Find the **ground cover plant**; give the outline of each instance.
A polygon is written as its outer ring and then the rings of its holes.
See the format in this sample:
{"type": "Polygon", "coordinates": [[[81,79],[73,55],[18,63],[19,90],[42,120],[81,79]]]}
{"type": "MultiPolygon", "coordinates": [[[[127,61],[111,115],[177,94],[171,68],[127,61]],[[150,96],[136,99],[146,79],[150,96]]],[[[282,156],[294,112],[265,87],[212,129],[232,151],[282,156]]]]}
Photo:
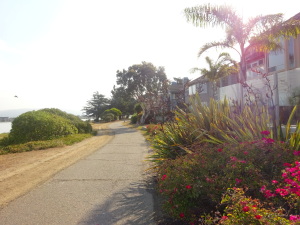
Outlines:
{"type": "Polygon", "coordinates": [[[33,141],[20,144],[4,144],[0,139],[0,155],[4,154],[13,153],[17,153],[36,150],[40,150],[57,147],[61,147],[74,144],[79,142],[87,138],[92,137],[92,134],[72,134],[74,135],[70,135],[63,137],[51,140],[39,141],[33,141]]]}

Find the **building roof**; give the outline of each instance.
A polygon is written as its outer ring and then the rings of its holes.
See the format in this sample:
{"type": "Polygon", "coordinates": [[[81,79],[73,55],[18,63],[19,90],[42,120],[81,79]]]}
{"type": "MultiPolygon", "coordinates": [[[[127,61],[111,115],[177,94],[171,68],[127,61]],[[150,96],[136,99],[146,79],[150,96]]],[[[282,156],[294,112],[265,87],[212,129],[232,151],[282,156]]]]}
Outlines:
{"type": "Polygon", "coordinates": [[[194,84],[200,83],[204,83],[208,81],[208,79],[203,76],[201,76],[187,83],[187,86],[190,86],[194,84]]]}

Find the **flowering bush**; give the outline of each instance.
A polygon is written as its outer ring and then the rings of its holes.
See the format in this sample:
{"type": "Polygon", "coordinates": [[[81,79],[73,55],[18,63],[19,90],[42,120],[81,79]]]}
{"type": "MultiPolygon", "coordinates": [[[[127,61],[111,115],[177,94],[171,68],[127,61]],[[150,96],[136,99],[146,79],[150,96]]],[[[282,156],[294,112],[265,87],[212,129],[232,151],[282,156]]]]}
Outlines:
{"type": "Polygon", "coordinates": [[[211,218],[206,221],[206,223],[213,220],[217,223],[214,224],[232,225],[243,224],[243,225],[250,224],[257,224],[272,225],[276,224],[281,225],[285,225],[296,224],[294,219],[292,218],[289,220],[285,218],[284,210],[281,208],[275,209],[263,203],[259,200],[248,197],[245,196],[243,189],[239,188],[231,188],[233,189],[228,189],[222,199],[221,203],[227,205],[222,216],[218,218],[211,218]]]}
{"type": "Polygon", "coordinates": [[[285,149],[284,145],[269,138],[264,138],[261,140],[241,143],[237,145],[231,145],[215,146],[207,144],[194,144],[188,148],[192,153],[177,158],[172,160],[166,160],[159,166],[158,171],[159,176],[158,185],[159,191],[166,199],[164,206],[168,213],[180,219],[192,221],[196,218],[215,209],[227,189],[235,187],[247,189],[246,194],[254,198],[265,200],[264,195],[259,191],[261,187],[279,179],[281,175],[281,171],[285,168],[284,163],[289,163],[293,162],[296,156],[292,150],[285,149]]]}
{"type": "MultiPolygon", "coordinates": [[[[261,191],[267,199],[272,200],[276,202],[283,202],[277,199],[284,199],[283,203],[286,208],[292,213],[299,213],[300,201],[300,162],[296,161],[296,162],[292,164],[288,163],[284,163],[285,168],[282,173],[282,176],[280,180],[272,180],[272,186],[273,184],[272,190],[268,189],[267,189],[266,185],[262,186],[261,191]]],[[[300,224],[300,216],[291,216],[295,219],[298,218],[300,224]]],[[[298,151],[297,154],[298,156],[298,151]]]]}

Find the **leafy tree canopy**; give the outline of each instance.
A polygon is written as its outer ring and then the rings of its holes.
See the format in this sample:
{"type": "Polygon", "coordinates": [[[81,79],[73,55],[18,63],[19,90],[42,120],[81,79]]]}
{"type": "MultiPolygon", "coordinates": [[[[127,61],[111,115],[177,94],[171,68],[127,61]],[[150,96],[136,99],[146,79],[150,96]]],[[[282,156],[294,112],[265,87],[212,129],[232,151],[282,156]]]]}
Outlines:
{"type": "Polygon", "coordinates": [[[112,92],[111,90],[112,96],[111,103],[110,107],[116,108],[122,111],[123,115],[131,115],[134,113],[133,108],[134,106],[137,102],[134,98],[129,95],[124,88],[125,87],[120,87],[116,88],[114,85],[112,92]]]}
{"type": "Polygon", "coordinates": [[[162,99],[167,95],[168,91],[168,85],[169,83],[163,67],[156,67],[151,63],[145,62],[140,63],[142,64],[136,64],[129,67],[128,70],[117,71],[117,84],[130,96],[134,98],[140,103],[143,108],[143,116],[140,122],[143,124],[147,116],[149,116],[151,110],[161,107],[162,99]]]}
{"type": "Polygon", "coordinates": [[[98,92],[94,92],[91,100],[87,101],[87,105],[83,108],[83,110],[86,116],[90,117],[95,118],[95,121],[98,122],[102,113],[107,109],[109,108],[110,101],[103,95],[98,92]]]}
{"type": "Polygon", "coordinates": [[[122,113],[119,109],[115,108],[113,108],[105,110],[103,114],[102,113],[102,117],[108,117],[107,114],[113,115],[113,118],[111,120],[115,119],[114,120],[118,119],[118,117],[122,115],[122,113]]]}

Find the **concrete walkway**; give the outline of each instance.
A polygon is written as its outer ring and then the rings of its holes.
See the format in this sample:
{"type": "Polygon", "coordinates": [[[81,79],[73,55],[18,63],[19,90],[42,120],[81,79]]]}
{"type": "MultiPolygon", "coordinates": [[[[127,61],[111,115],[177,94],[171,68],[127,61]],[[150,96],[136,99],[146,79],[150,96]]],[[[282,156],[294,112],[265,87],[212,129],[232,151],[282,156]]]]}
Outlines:
{"type": "Polygon", "coordinates": [[[0,211],[0,224],[7,225],[71,225],[75,224],[84,225],[150,225],[155,224],[153,208],[154,207],[153,198],[151,191],[152,187],[147,185],[145,170],[147,167],[147,162],[143,161],[148,154],[149,148],[141,134],[135,130],[122,125],[123,121],[110,124],[114,137],[111,142],[94,153],[83,159],[57,174],[54,177],[25,195],[12,202],[0,211]]]}

